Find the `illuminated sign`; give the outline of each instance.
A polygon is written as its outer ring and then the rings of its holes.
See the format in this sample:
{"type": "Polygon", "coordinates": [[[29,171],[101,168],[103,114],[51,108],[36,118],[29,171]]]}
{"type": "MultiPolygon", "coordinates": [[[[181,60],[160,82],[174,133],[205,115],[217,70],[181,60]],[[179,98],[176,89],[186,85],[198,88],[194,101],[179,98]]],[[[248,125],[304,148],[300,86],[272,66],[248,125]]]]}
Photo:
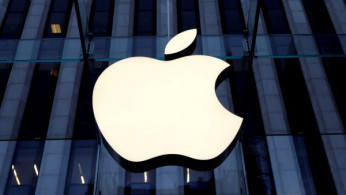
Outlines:
{"type": "Polygon", "coordinates": [[[195,44],[196,30],[192,29],[181,33],[174,37],[167,45],[165,51],[166,62],[146,57],[132,57],[117,62],[108,67],[99,77],[95,85],[93,93],[93,108],[96,121],[106,144],[115,158],[127,169],[138,172],[164,165],[182,165],[197,169],[203,169],[213,167],[209,165],[217,164],[225,156],[224,152],[233,146],[243,119],[226,110],[220,103],[215,92],[215,83],[221,72],[229,66],[226,62],[210,56],[200,55],[190,55],[195,44]]]}

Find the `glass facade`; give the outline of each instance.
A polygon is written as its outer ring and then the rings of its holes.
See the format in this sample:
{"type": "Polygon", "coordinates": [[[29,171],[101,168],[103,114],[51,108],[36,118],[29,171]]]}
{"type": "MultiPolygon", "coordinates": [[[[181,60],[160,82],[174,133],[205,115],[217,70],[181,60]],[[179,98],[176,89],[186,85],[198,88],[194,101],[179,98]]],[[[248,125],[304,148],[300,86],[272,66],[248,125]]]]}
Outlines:
{"type": "Polygon", "coordinates": [[[346,64],[346,22],[344,18],[346,11],[346,2],[342,0],[262,0],[51,0],[0,0],[0,195],[39,195],[54,194],[58,195],[169,194],[230,194],[234,195],[315,194],[346,194],[346,136],[345,132],[346,100],[345,84],[346,64]],[[135,173],[125,170],[109,153],[101,139],[92,109],[92,92],[96,79],[110,64],[129,57],[144,56],[163,60],[165,45],[175,34],[196,27],[198,31],[195,54],[208,55],[224,60],[232,66],[229,70],[222,73],[225,79],[216,88],[217,98],[226,109],[244,118],[239,139],[229,156],[218,166],[211,170],[199,171],[179,166],[166,166],[140,173],[135,173]],[[82,40],[85,44],[85,50],[81,44],[82,40]]]}

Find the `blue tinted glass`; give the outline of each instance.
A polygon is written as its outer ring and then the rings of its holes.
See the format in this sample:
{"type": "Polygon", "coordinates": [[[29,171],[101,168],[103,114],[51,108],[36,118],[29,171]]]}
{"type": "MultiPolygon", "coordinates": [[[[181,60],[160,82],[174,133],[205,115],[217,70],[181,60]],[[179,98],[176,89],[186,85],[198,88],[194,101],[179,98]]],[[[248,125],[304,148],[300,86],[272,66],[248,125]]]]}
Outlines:
{"type": "Polygon", "coordinates": [[[223,1],[219,3],[222,4],[223,8],[226,9],[238,9],[240,6],[240,1],[238,0],[221,0],[223,1]]]}
{"type": "Polygon", "coordinates": [[[216,193],[215,189],[214,172],[212,171],[196,171],[191,169],[185,168],[184,171],[184,181],[185,179],[184,186],[184,194],[188,195],[203,194],[214,194],[216,193]]]}
{"type": "Polygon", "coordinates": [[[138,3],[138,10],[152,10],[154,5],[154,1],[152,0],[137,0],[136,3],[138,3]]]}
{"type": "Polygon", "coordinates": [[[92,8],[89,26],[90,26],[90,30],[93,34],[94,37],[98,37],[109,36],[111,35],[113,18],[114,2],[115,1],[109,0],[96,0],[98,1],[93,1],[93,6],[92,8]]]}
{"type": "Polygon", "coordinates": [[[335,30],[324,2],[323,0],[302,0],[304,7],[306,11],[306,14],[309,20],[313,33],[330,34],[335,34],[335,30]]]}
{"type": "Polygon", "coordinates": [[[113,9],[110,5],[112,4],[112,0],[96,0],[92,3],[94,3],[95,9],[94,7],[95,11],[102,12],[107,12],[111,9],[113,9]]]}
{"type": "Polygon", "coordinates": [[[282,8],[281,5],[281,0],[265,0],[265,4],[268,10],[269,9],[278,9],[282,8]]]}
{"type": "Polygon", "coordinates": [[[65,0],[52,0],[51,5],[49,12],[49,14],[45,28],[45,31],[43,37],[56,38],[61,38],[66,36],[67,28],[69,19],[71,14],[72,4],[73,1],[65,0]]]}
{"type": "Polygon", "coordinates": [[[65,195],[80,195],[93,194],[94,181],[95,173],[97,149],[98,146],[96,140],[79,140],[77,141],[73,141],[72,148],[70,156],[70,161],[68,171],[68,175],[66,180],[65,195]]]}
{"type": "Polygon", "coordinates": [[[232,60],[234,61],[227,61],[234,67],[231,71],[230,82],[235,113],[244,118],[241,128],[243,132],[242,139],[242,144],[244,152],[244,158],[247,180],[250,194],[256,194],[263,195],[276,193],[273,176],[271,165],[265,133],[262,118],[255,80],[252,70],[247,67],[245,61],[232,60]]]}
{"type": "Polygon", "coordinates": [[[44,143],[43,141],[22,141],[17,143],[15,151],[11,165],[6,188],[4,195],[34,195],[37,181],[40,170],[40,166],[42,155],[44,143]]]}
{"type": "Polygon", "coordinates": [[[134,35],[137,36],[142,36],[142,35],[146,36],[151,36],[156,34],[156,11],[155,7],[156,5],[156,1],[152,0],[139,0],[141,1],[136,1],[135,19],[134,30],[134,35]]]}
{"type": "Polygon", "coordinates": [[[94,35],[103,34],[107,34],[108,31],[107,31],[109,27],[109,23],[108,19],[109,17],[109,13],[105,12],[98,12],[94,13],[92,28],[92,33],[93,31],[94,35]]]}
{"type": "Polygon", "coordinates": [[[5,92],[8,79],[11,71],[12,65],[13,64],[4,63],[0,63],[0,108],[1,106],[2,100],[5,92]]]}
{"type": "Polygon", "coordinates": [[[268,33],[273,34],[288,34],[291,32],[290,31],[284,8],[283,7],[280,0],[274,0],[270,1],[265,1],[264,5],[263,5],[262,9],[266,24],[268,33]]]}
{"type": "MultiPolygon", "coordinates": [[[[298,156],[298,161],[303,169],[307,167],[311,170],[312,175],[306,174],[307,175],[302,175],[304,180],[308,180],[312,176],[317,192],[323,194],[336,194],[336,190],[333,181],[321,137],[320,137],[316,119],[315,118],[312,106],[305,82],[305,80],[299,62],[297,58],[292,58],[288,59],[276,59],[275,62],[281,89],[285,105],[290,128],[293,134],[306,135],[299,138],[295,138],[295,145],[297,149],[306,153],[306,156],[298,156]]],[[[305,186],[306,189],[310,189],[312,186],[305,186]]]]}
{"type": "Polygon", "coordinates": [[[179,2],[182,2],[180,3],[181,5],[180,9],[185,10],[195,10],[197,8],[198,10],[197,5],[195,0],[183,0],[179,2]]]}
{"type": "Polygon", "coordinates": [[[5,36],[7,35],[7,38],[19,38],[20,29],[21,29],[23,22],[24,18],[23,18],[22,14],[14,13],[9,13],[8,16],[7,20],[4,22],[2,31],[2,35],[5,36]]]}
{"type": "Polygon", "coordinates": [[[346,92],[345,88],[346,78],[345,76],[346,72],[346,59],[344,58],[322,58],[323,65],[328,78],[329,83],[332,90],[333,96],[335,100],[336,105],[337,105],[340,116],[343,122],[344,126],[346,126],[346,92]]]}
{"type": "Polygon", "coordinates": [[[244,21],[242,9],[239,0],[224,0],[219,4],[220,8],[220,13],[223,30],[224,33],[229,34],[242,34],[244,29],[245,29],[245,21],[244,21]]]}
{"type": "MultiPolygon", "coordinates": [[[[89,66],[92,68],[88,69],[87,68],[83,69],[83,73],[79,93],[77,109],[74,130],[73,137],[76,139],[92,139],[96,138],[97,128],[92,108],[92,88],[93,90],[92,80],[94,83],[96,79],[103,70],[108,66],[108,62],[95,62],[95,66],[89,66]]],[[[89,62],[90,64],[93,62],[89,62]]]]}
{"type": "Polygon", "coordinates": [[[138,173],[126,172],[125,185],[125,195],[153,195],[155,194],[156,182],[156,178],[155,176],[156,172],[155,170],[151,170],[143,173],[138,173]]]}
{"type": "Polygon", "coordinates": [[[31,83],[30,88],[22,121],[19,137],[22,139],[44,139],[46,135],[50,118],[50,114],[53,102],[56,84],[59,72],[59,63],[38,63],[36,65],[31,83]]]}
{"type": "Polygon", "coordinates": [[[10,12],[15,12],[19,13],[26,12],[24,11],[28,8],[28,4],[27,0],[12,0],[10,8],[9,7],[10,12]]]}
{"type": "Polygon", "coordinates": [[[153,30],[153,25],[154,13],[152,12],[139,12],[137,15],[137,30],[136,35],[154,35],[152,34],[153,30]]]}
{"type": "Polygon", "coordinates": [[[0,29],[0,38],[2,39],[6,38],[13,39],[19,39],[21,35],[23,26],[24,26],[26,14],[27,14],[30,3],[30,1],[28,0],[14,0],[9,3],[8,11],[7,9],[7,11],[2,22],[0,29]]]}
{"type": "Polygon", "coordinates": [[[53,2],[53,6],[52,11],[55,12],[64,12],[68,9],[69,5],[69,0],[58,0],[53,2]]]}
{"type": "Polygon", "coordinates": [[[284,12],[281,11],[283,10],[270,10],[269,12],[268,10],[269,24],[270,22],[271,32],[272,32],[276,34],[283,34],[288,33],[290,32],[287,21],[285,17],[284,12]]]}
{"type": "Polygon", "coordinates": [[[226,10],[224,14],[225,14],[226,30],[227,33],[236,33],[241,34],[244,29],[244,24],[242,19],[240,18],[243,17],[241,13],[237,11],[230,11],[226,10]]]}
{"type": "Polygon", "coordinates": [[[195,28],[197,27],[196,20],[196,16],[195,11],[183,11],[181,12],[181,16],[183,19],[181,21],[181,31],[182,31],[195,28]]]}
{"type": "Polygon", "coordinates": [[[177,1],[178,19],[178,32],[182,32],[182,31],[191,29],[196,28],[197,28],[198,34],[200,33],[199,18],[199,12],[198,1],[192,0],[179,0],[177,1]]]}

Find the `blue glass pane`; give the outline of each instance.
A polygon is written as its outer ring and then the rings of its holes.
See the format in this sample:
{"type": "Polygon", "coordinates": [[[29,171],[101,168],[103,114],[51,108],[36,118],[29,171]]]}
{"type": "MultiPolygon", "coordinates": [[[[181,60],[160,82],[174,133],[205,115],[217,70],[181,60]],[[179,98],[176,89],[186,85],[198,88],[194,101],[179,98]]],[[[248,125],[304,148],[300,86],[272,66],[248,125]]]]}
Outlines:
{"type": "Polygon", "coordinates": [[[58,78],[59,72],[59,63],[38,63],[35,68],[27,101],[23,117],[19,135],[20,139],[44,139],[47,133],[51,110],[53,102],[56,84],[58,78]]]}
{"type": "Polygon", "coordinates": [[[125,190],[124,194],[127,195],[155,195],[155,190],[156,178],[155,176],[156,172],[155,170],[151,170],[143,173],[138,173],[126,172],[125,185],[125,190]]]}
{"type": "Polygon", "coordinates": [[[135,2],[139,4],[135,5],[138,6],[138,10],[153,10],[154,7],[153,6],[155,5],[153,0],[138,0],[135,2]]]}
{"type": "Polygon", "coordinates": [[[238,9],[241,5],[240,6],[240,1],[238,0],[221,0],[223,1],[219,3],[222,4],[223,8],[226,9],[238,9]]]}
{"type": "Polygon", "coordinates": [[[11,165],[11,170],[8,177],[7,184],[5,192],[5,195],[34,195],[40,169],[40,166],[42,155],[44,143],[43,141],[22,141],[17,143],[15,151],[11,165]]]}
{"type": "Polygon", "coordinates": [[[26,9],[27,11],[28,5],[28,1],[26,0],[12,0],[11,5],[10,3],[11,7],[10,5],[9,10],[11,12],[21,13],[25,12],[26,9]]]}
{"type": "Polygon", "coordinates": [[[96,140],[79,140],[77,141],[73,141],[70,157],[70,161],[69,165],[68,174],[66,181],[65,194],[68,195],[89,195],[93,194],[94,184],[95,171],[97,155],[97,148],[98,146],[96,140]]]}
{"type": "Polygon", "coordinates": [[[216,194],[215,186],[214,175],[213,171],[197,171],[190,169],[186,168],[185,170],[184,168],[184,181],[185,179],[184,185],[184,194],[187,195],[203,194],[207,195],[212,194],[216,194]]]}

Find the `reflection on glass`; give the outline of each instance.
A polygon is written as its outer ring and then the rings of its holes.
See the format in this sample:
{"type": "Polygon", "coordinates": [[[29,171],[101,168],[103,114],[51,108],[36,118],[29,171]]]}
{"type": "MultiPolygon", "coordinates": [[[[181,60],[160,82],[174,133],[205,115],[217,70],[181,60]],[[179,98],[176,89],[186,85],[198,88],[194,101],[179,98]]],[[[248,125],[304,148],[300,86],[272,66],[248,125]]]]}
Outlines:
{"type": "Polygon", "coordinates": [[[34,163],[34,168],[36,176],[38,176],[39,172],[38,171],[37,165],[35,164],[34,163]]]}
{"type": "Polygon", "coordinates": [[[13,174],[15,178],[18,185],[21,185],[20,180],[19,180],[17,172],[13,164],[12,167],[13,174]]]}
{"type": "Polygon", "coordinates": [[[214,194],[216,193],[215,189],[215,185],[214,174],[213,170],[209,171],[198,171],[187,168],[185,168],[184,171],[184,178],[185,182],[184,187],[184,194],[187,195],[204,194],[209,195],[214,194]]]}
{"type": "Polygon", "coordinates": [[[73,141],[72,146],[70,157],[70,161],[69,166],[65,189],[65,195],[88,195],[93,193],[94,185],[94,176],[96,164],[97,154],[97,144],[96,140],[76,140],[78,141],[73,141]]]}
{"type": "Polygon", "coordinates": [[[235,112],[238,115],[244,118],[241,128],[243,132],[242,137],[242,143],[244,154],[244,158],[247,180],[250,194],[274,194],[276,193],[270,159],[268,149],[262,118],[255,81],[252,70],[247,65],[245,60],[243,61],[234,60],[232,61],[228,61],[232,66],[230,81],[235,112]]]}
{"type": "Polygon", "coordinates": [[[188,167],[186,170],[186,183],[189,183],[190,181],[190,170],[188,167]]]}
{"type": "Polygon", "coordinates": [[[8,177],[7,184],[4,195],[33,195],[35,192],[36,185],[38,178],[38,172],[41,161],[44,143],[43,141],[21,141],[17,143],[13,158],[11,166],[11,170],[8,177]]]}
{"type": "Polygon", "coordinates": [[[142,173],[138,173],[126,172],[125,181],[125,195],[150,195],[155,194],[156,188],[156,171],[154,170],[150,170],[152,171],[147,171],[142,173]]]}

